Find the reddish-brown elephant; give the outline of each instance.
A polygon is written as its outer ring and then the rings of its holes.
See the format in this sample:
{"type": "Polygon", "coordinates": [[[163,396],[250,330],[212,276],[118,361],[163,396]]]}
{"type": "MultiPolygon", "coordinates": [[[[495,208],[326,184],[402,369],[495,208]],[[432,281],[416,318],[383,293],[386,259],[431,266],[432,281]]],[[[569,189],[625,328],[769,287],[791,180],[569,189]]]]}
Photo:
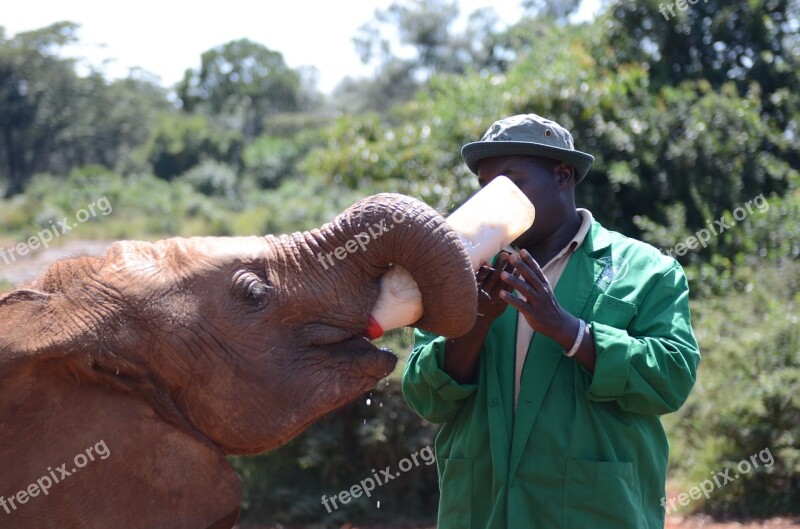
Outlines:
{"type": "Polygon", "coordinates": [[[423,203],[401,195],[385,194],[363,199],[321,229],[277,237],[177,238],[151,243],[126,241],[114,243],[103,256],[71,258],[54,263],[37,281],[0,297],[0,526],[8,529],[86,528],[230,528],[238,518],[241,484],[225,455],[261,453],[286,443],[319,417],[357,397],[393,370],[397,358],[361,337],[378,294],[380,276],[394,264],[408,269],[421,291],[424,311],[416,326],[454,337],[471,329],[476,311],[476,285],[465,250],[443,218],[423,203]]]}

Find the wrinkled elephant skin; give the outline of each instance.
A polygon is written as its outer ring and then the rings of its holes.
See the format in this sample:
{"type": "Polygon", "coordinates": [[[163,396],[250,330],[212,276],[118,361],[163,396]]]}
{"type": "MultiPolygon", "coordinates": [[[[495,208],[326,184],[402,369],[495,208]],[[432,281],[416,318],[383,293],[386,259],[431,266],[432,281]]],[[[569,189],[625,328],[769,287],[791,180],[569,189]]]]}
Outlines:
{"type": "Polygon", "coordinates": [[[155,242],[116,242],[100,257],[78,257],[56,262],[37,280],[0,297],[0,524],[4,528],[230,528],[237,520],[242,484],[225,455],[261,453],[286,443],[318,418],[358,397],[394,369],[397,358],[361,337],[378,294],[380,276],[395,264],[409,270],[421,293],[425,313],[415,325],[452,337],[468,332],[474,322],[477,294],[466,251],[441,216],[421,202],[401,195],[385,194],[364,199],[321,228],[285,236],[171,239],[155,242]]]}

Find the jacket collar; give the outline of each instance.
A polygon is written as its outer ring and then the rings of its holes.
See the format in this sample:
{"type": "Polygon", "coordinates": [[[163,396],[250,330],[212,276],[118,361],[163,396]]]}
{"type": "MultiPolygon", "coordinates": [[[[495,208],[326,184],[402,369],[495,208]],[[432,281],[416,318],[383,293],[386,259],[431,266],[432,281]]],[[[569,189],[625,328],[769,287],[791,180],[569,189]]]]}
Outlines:
{"type": "Polygon", "coordinates": [[[595,257],[606,252],[604,251],[612,244],[613,238],[612,234],[595,220],[593,220],[589,233],[581,247],[590,257],[595,257]]]}

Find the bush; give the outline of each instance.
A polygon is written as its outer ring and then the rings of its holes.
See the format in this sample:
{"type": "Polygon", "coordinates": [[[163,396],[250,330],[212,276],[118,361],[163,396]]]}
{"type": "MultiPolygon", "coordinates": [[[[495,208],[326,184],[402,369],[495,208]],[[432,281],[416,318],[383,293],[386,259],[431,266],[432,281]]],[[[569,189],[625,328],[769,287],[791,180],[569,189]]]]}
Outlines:
{"type": "Polygon", "coordinates": [[[151,165],[153,173],[160,178],[170,180],[205,160],[217,160],[235,165],[239,163],[238,155],[242,147],[242,140],[239,134],[227,130],[201,115],[188,115],[184,113],[162,115],[160,122],[147,143],[140,147],[134,158],[144,158],[151,165]]]}
{"type": "Polygon", "coordinates": [[[767,466],[763,459],[758,469],[743,473],[733,481],[715,489],[707,501],[692,503],[699,509],[714,515],[761,516],[800,512],[800,504],[797,500],[800,489],[800,331],[798,327],[798,306],[800,302],[800,261],[787,261],[780,265],[760,267],[742,293],[698,301],[693,305],[694,325],[703,356],[696,386],[686,405],[677,413],[665,419],[673,443],[671,470],[675,486],[685,491],[729,467],[733,478],[738,463],[766,450],[774,457],[774,464],[767,466]]]}
{"type": "Polygon", "coordinates": [[[227,165],[213,160],[206,160],[193,167],[181,175],[177,180],[189,184],[193,189],[202,194],[209,197],[217,197],[232,200],[236,199],[239,194],[238,189],[237,175],[234,169],[227,165]]]}
{"type": "Polygon", "coordinates": [[[426,465],[420,455],[417,459],[421,463],[382,486],[376,487],[369,498],[363,495],[329,513],[322,503],[322,496],[332,497],[387,467],[396,472],[400,461],[428,446],[432,447],[437,430],[435,426],[420,418],[406,406],[398,381],[388,381],[355,402],[325,417],[287,445],[265,455],[245,458],[233,457],[232,462],[244,480],[244,494],[242,520],[245,524],[262,523],[315,522],[324,527],[341,527],[344,522],[358,523],[381,519],[402,522],[434,522],[437,510],[438,492],[436,465],[426,465]]]}
{"type": "MultiPolygon", "coordinates": [[[[685,268],[693,297],[723,296],[734,291],[742,292],[746,286],[756,280],[755,272],[766,264],[800,258],[800,189],[793,189],[784,196],[760,196],[756,203],[762,207],[751,207],[746,213],[746,203],[742,203],[732,210],[714,211],[708,222],[724,218],[730,227],[697,247],[682,254],[673,254],[685,268]],[[740,221],[735,220],[737,214],[740,221]]],[[[659,248],[666,253],[674,251],[679,243],[686,243],[690,237],[695,237],[695,244],[698,234],[686,226],[684,208],[678,206],[670,210],[667,224],[662,226],[640,216],[634,220],[643,232],[643,239],[659,248]]],[[[712,235],[706,230],[705,236],[712,235]]]]}
{"type": "Polygon", "coordinates": [[[258,188],[265,189],[270,189],[278,187],[284,179],[295,176],[297,165],[302,152],[294,138],[289,139],[265,136],[261,136],[253,143],[245,148],[242,156],[246,176],[251,179],[258,188]]]}

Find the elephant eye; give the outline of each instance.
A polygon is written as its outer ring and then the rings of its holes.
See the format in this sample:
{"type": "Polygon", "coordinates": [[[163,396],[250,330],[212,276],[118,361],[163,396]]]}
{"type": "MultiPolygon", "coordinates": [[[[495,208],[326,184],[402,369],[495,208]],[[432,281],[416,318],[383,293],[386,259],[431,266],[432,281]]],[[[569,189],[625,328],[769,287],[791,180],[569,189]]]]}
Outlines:
{"type": "Polygon", "coordinates": [[[272,288],[266,281],[253,272],[245,271],[241,271],[235,276],[234,283],[234,289],[238,296],[248,303],[256,307],[262,307],[267,304],[270,292],[272,288]]]}

